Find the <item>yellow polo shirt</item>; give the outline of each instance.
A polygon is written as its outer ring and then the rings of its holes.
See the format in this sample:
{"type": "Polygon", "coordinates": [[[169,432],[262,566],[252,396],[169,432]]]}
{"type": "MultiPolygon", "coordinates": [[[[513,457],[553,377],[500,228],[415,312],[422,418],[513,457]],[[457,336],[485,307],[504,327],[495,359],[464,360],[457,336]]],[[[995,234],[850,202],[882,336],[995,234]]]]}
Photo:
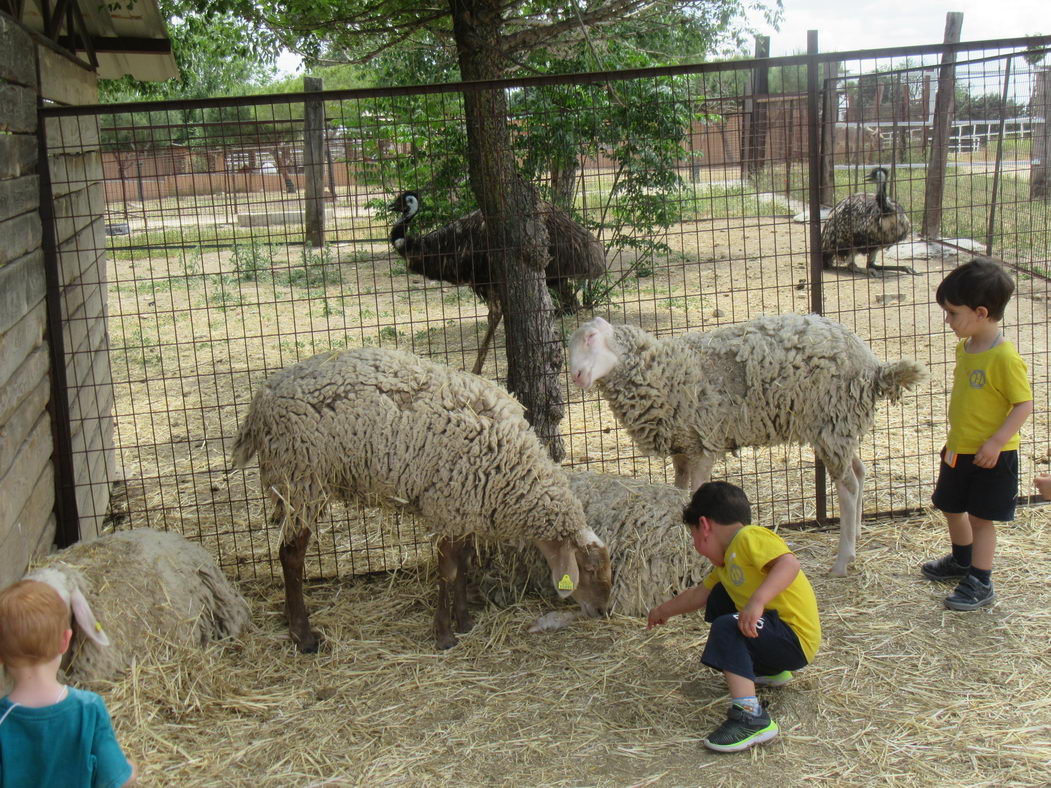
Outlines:
{"type": "MultiPolygon", "coordinates": [[[[946,446],[947,450],[960,454],[975,454],[986,440],[1001,426],[1014,405],[1032,400],[1033,396],[1029,383],[1027,366],[1011,342],[1005,340],[991,348],[979,353],[966,352],[964,339],[956,346],[954,378],[948,413],[950,428],[946,446]]],[[[1005,451],[1017,449],[1021,441],[1017,432],[1001,449],[1005,451]]]]}
{"type": "MultiPolygon", "coordinates": [[[[709,589],[721,582],[739,611],[744,607],[760,584],[766,579],[767,573],[764,567],[773,560],[791,551],[781,537],[769,529],[753,525],[746,525],[737,532],[727,548],[723,567],[715,566],[702,582],[709,589]]],[[[815,593],[804,573],[801,569],[791,584],[767,604],[766,610],[776,610],[780,618],[796,633],[808,662],[812,660],[821,642],[821,630],[815,593]]]]}

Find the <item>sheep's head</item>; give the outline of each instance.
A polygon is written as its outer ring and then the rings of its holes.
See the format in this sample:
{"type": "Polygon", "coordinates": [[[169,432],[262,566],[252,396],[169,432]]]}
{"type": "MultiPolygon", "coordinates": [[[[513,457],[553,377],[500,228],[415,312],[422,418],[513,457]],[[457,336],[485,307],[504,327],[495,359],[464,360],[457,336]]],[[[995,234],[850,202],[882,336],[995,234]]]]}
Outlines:
{"type": "Polygon", "coordinates": [[[605,615],[608,611],[612,586],[611,566],[608,548],[597,535],[589,529],[584,529],[578,541],[571,538],[563,540],[538,540],[537,544],[551,568],[552,583],[561,598],[572,596],[577,601],[585,615],[592,617],[605,615]]]}
{"type": "Polygon", "coordinates": [[[580,326],[572,335],[569,342],[569,363],[571,375],[575,383],[583,389],[588,389],[593,383],[606,375],[619,363],[620,359],[610,346],[613,335],[613,326],[601,317],[596,317],[580,326]]]}
{"type": "Polygon", "coordinates": [[[81,590],[72,576],[57,568],[48,567],[34,570],[26,575],[25,578],[45,583],[53,588],[62,598],[70,609],[74,620],[84,635],[88,637],[100,646],[110,646],[110,641],[102,627],[98,622],[81,590]]]}

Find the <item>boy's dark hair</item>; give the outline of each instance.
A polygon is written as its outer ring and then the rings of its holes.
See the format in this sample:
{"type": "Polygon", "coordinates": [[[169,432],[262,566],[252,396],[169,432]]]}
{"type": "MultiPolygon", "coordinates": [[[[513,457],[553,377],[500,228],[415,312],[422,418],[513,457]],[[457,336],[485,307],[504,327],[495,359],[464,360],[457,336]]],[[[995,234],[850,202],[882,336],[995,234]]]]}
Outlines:
{"type": "Polygon", "coordinates": [[[712,481],[704,484],[695,492],[690,502],[683,511],[683,522],[690,526],[697,526],[702,515],[723,525],[738,523],[751,524],[750,504],[743,490],[735,485],[722,481],[712,481]]]}
{"type": "Polygon", "coordinates": [[[49,662],[61,652],[64,632],[70,625],[70,612],[65,602],[55,589],[44,583],[32,580],[21,580],[0,592],[0,662],[10,667],[30,666],[49,662]]]}
{"type": "Polygon", "coordinates": [[[990,257],[978,256],[952,270],[942,281],[936,291],[936,301],[943,308],[947,302],[957,306],[965,306],[975,311],[979,307],[985,307],[991,319],[999,321],[1003,318],[1005,309],[1014,291],[1014,283],[1004,270],[1000,262],[990,257]]]}

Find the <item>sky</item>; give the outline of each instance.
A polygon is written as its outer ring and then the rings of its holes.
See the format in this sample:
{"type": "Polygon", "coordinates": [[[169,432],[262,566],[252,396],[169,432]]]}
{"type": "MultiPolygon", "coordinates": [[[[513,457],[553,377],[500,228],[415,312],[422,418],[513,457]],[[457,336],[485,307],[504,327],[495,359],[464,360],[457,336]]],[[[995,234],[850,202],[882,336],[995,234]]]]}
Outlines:
{"type": "Polygon", "coordinates": [[[1046,0],[965,0],[961,2],[925,0],[784,0],[784,17],[780,31],[774,31],[757,19],[760,32],[771,36],[771,56],[805,53],[808,29],[817,29],[820,51],[835,51],[939,43],[943,40],[947,11],[963,12],[962,40],[967,41],[1024,36],[1036,33],[1051,34],[1051,4],[1046,0]]]}

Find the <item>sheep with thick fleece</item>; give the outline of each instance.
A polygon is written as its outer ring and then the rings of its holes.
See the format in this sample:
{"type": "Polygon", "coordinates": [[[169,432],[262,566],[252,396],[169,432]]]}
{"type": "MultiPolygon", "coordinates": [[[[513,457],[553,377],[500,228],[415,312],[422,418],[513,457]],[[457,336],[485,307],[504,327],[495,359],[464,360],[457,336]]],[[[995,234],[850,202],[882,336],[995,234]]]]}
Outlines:
{"type": "MultiPolygon", "coordinates": [[[[657,484],[627,476],[581,471],[566,471],[565,475],[574,494],[580,501],[589,526],[608,547],[612,565],[612,586],[609,611],[632,616],[645,616],[652,607],[700,582],[710,567],[709,562],[695,551],[689,529],[682,523],[682,511],[690,499],[690,493],[666,484],[657,484]]],[[[546,574],[540,562],[527,555],[505,549],[484,556],[483,564],[494,571],[484,576],[480,587],[484,596],[507,599],[507,586],[517,591],[542,592],[544,588],[540,581],[546,574]]],[[[559,610],[543,617],[534,624],[534,630],[560,629],[575,617],[571,612],[559,610]]]]}
{"type": "Polygon", "coordinates": [[[249,606],[203,547],[174,532],[139,529],[112,533],[73,545],[50,555],[29,570],[24,578],[44,582],[54,587],[69,605],[76,625],[74,642],[63,662],[68,679],[78,682],[115,679],[137,658],[141,659],[147,651],[156,655],[173,646],[203,647],[213,640],[238,636],[249,621],[249,606]]]}
{"type": "Polygon", "coordinates": [[[539,547],[549,565],[553,584],[561,596],[573,596],[587,615],[604,614],[610,592],[610,566],[607,548],[587,526],[580,503],[523,416],[523,406],[497,385],[480,377],[394,350],[364,348],[320,354],[273,374],[255,394],[233,449],[232,466],[243,467],[258,453],[261,483],[275,505],[272,520],[282,531],[281,559],[286,591],[286,611],[291,636],[301,651],[316,651],[319,637],[310,628],[302,593],[304,555],[314,524],[331,499],[400,508],[419,514],[436,537],[439,566],[438,601],[434,622],[437,645],[446,649],[457,642],[451,626],[454,617],[457,631],[465,632],[473,625],[467,612],[465,574],[471,537],[539,547]]]}
{"type": "Polygon", "coordinates": [[[872,426],[878,400],[897,401],[904,391],[926,377],[923,365],[909,359],[882,364],[860,338],[838,323],[817,315],[762,316],[741,324],[660,339],[635,326],[616,325],[597,317],[580,326],[569,339],[570,372],[576,384],[585,389],[595,383],[616,417],[642,451],[654,456],[672,456],[677,486],[693,490],[709,479],[714,463],[727,452],[740,447],[808,443],[836,483],[841,513],[839,552],[831,573],[844,576],[855,555],[856,536],[861,516],[864,467],[858,455],[859,440],[872,426]]]}

